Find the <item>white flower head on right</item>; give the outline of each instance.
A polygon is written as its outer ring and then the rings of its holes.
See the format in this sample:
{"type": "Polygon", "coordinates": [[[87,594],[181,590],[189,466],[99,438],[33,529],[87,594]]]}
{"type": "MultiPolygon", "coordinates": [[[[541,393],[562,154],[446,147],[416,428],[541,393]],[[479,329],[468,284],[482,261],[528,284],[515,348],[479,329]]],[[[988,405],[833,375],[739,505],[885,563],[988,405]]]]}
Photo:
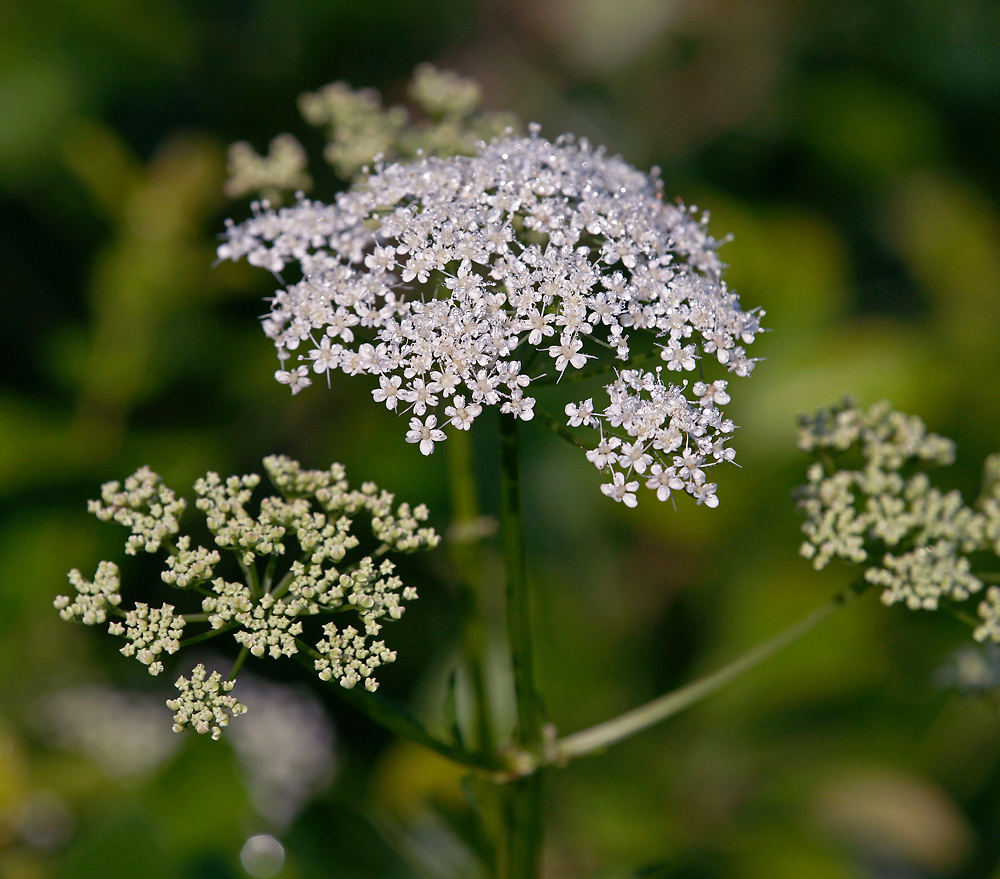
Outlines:
{"type": "Polygon", "coordinates": [[[621,363],[604,401],[582,400],[565,406],[568,427],[593,429],[603,451],[587,456],[609,477],[603,493],[633,507],[640,480],[662,500],[682,489],[710,507],[718,504],[709,468],[736,455],[728,443],[736,425],[721,413],[729,398],[726,380],[700,380],[704,357],[743,377],[755,366],[744,350],[760,330],[761,311],[745,311],[723,280],[717,245],[694,209],[664,201],[658,171],[646,174],[570,135],[548,142],[534,125],[529,135],[480,144],[476,155],[381,165],[328,205],[299,196],[296,205],[279,209],[255,202],[252,218],[239,225],[229,222],[219,258],[247,261],[278,274],[297,264],[302,279],[275,292],[263,329],[276,346],[281,366],[275,377],[296,393],[333,370],[375,377],[374,399],[408,418],[407,440],[429,455],[450,429],[466,430],[488,405],[526,421],[534,416],[533,383],[578,374],[600,354],[610,350],[621,363]],[[652,351],[663,362],[654,369],[643,367],[652,351]]]}

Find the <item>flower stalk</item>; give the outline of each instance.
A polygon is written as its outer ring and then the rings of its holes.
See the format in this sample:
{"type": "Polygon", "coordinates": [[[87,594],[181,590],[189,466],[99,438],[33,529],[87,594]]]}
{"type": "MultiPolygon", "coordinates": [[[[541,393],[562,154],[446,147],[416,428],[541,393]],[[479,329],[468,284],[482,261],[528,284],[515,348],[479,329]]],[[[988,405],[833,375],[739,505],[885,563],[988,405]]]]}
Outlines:
{"type": "Polygon", "coordinates": [[[551,761],[560,766],[573,759],[602,751],[608,747],[658,724],[701,701],[797,641],[817,627],[852,599],[867,590],[869,584],[859,581],[798,622],[715,671],[615,718],[557,740],[550,754],[551,761]]]}
{"type": "MultiPolygon", "coordinates": [[[[516,418],[502,415],[500,419],[501,449],[500,501],[501,511],[501,540],[506,580],[506,625],[512,661],[517,711],[516,745],[523,751],[540,755],[543,738],[543,712],[535,684],[529,594],[525,561],[523,524],[520,503],[520,457],[518,423],[516,418]]],[[[541,779],[538,771],[511,783],[506,792],[504,807],[505,840],[501,854],[501,875],[506,879],[534,879],[538,873],[541,843],[541,779]]]]}
{"type": "Polygon", "coordinates": [[[448,476],[452,507],[452,523],[449,538],[449,551],[463,592],[462,659],[473,694],[475,716],[473,728],[462,732],[467,745],[491,752],[495,750],[494,722],[490,704],[485,663],[487,636],[484,614],[484,601],[481,556],[477,532],[481,519],[475,484],[473,451],[469,431],[458,431],[447,447],[448,476]]]}

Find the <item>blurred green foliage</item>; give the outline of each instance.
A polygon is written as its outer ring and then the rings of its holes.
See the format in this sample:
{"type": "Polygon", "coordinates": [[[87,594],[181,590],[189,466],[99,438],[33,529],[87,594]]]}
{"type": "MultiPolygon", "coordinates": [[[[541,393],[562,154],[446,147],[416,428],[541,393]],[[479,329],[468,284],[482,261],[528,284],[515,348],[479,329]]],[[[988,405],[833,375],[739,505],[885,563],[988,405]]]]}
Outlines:
{"type": "MultiPolygon", "coordinates": [[[[92,760],[55,745],[38,720],[40,700],[66,687],[95,683],[162,692],[97,633],[63,625],[50,606],[69,569],[116,556],[119,535],[84,514],[100,483],[148,463],[179,486],[207,470],[248,471],[268,452],[293,454],[309,467],[342,460],[353,479],[375,479],[408,500],[428,502],[440,528],[449,521],[442,455],[423,460],[393,415],[370,405],[369,388],[340,379],[291,399],[273,380],[273,350],[255,325],[272,280],[243,266],[211,265],[222,220],[248,211],[222,197],[225,145],[246,138],[261,152],[275,133],[292,130],[314,154],[318,194],[335,184],[319,160],[321,141],[296,116],[295,97],[339,78],[400,100],[409,71],[422,60],[453,67],[483,82],[487,105],[604,143],[638,165],[661,164],[668,190],[713,210],[713,232],[736,234],[723,253],[745,306],[764,306],[771,332],[753,347],[766,360],[733,396],[741,468],[719,473],[719,510],[644,503],[630,512],[601,498],[594,468],[544,429],[528,431],[528,507],[541,683],[554,724],[567,733],[626,709],[730,658],[827,599],[848,576],[836,568],[816,575],[798,555],[798,522],[790,496],[806,464],[794,446],[794,415],[851,393],[866,403],[885,396],[958,442],[959,465],[945,477],[971,495],[983,457],[1000,447],[1000,6],[988,0],[831,0],[698,3],[693,0],[433,0],[427,3],[296,0],[203,4],[185,0],[13,0],[0,7],[0,248],[4,333],[0,418],[0,877],[242,877],[239,849],[252,832],[275,832],[288,850],[282,877],[475,876],[472,797],[455,768],[415,747],[397,745],[326,691],[322,694],[338,733],[337,776],[288,826],[275,826],[254,811],[229,746],[189,737],[152,776],[112,779],[92,760]]],[[[742,682],[670,723],[549,777],[547,875],[618,877],[1000,877],[1000,713],[995,700],[936,688],[935,672],[969,636],[959,623],[878,605],[872,595],[742,682]]],[[[401,661],[385,675],[385,690],[431,707],[453,663],[457,611],[447,562],[422,569],[421,598],[395,633],[401,661]]],[[[475,436],[486,506],[495,499],[494,438],[487,418],[475,436]]],[[[139,583],[144,567],[136,560],[125,579],[139,583]]]]}

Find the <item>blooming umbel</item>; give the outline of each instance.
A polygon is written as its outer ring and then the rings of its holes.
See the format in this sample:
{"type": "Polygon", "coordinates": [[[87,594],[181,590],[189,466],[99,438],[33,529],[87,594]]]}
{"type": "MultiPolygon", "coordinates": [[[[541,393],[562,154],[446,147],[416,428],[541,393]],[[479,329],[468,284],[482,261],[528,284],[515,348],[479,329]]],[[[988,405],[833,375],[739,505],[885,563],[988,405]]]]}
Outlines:
{"type": "MultiPolygon", "coordinates": [[[[865,412],[849,401],[800,420],[799,447],[819,458],[808,470],[809,483],[800,489],[800,505],[807,515],[802,553],[819,570],[836,557],[866,566],[864,580],[882,588],[882,601],[887,604],[904,603],[910,609],[936,610],[942,602],[958,603],[983,590],[985,580],[997,581],[997,557],[1000,553],[1000,455],[987,459],[983,489],[976,505],[967,507],[958,491],[944,492],[933,486],[921,467],[952,464],[955,456],[952,441],[928,432],[919,418],[893,411],[887,402],[877,403],[865,412]],[[844,456],[854,467],[841,464],[844,456]]],[[[974,630],[975,639],[1000,642],[1000,589],[992,586],[977,608],[982,623],[974,630]]]]}
{"type": "Polygon", "coordinates": [[[275,377],[295,393],[334,370],[376,377],[373,399],[410,416],[407,439],[429,455],[450,428],[466,430],[488,405],[526,421],[534,416],[533,383],[578,373],[601,352],[612,351],[624,367],[607,389],[609,401],[596,409],[592,398],[566,406],[569,427],[588,426],[599,433],[601,453],[590,459],[611,478],[604,493],[633,506],[639,477],[662,501],[681,488],[712,507],[718,503],[706,469],[735,455],[726,444],[735,427],[719,408],[729,400],[726,381],[687,381],[706,356],[742,377],[755,365],[743,348],[760,332],[760,313],[743,311],[738,298],[722,281],[716,242],[692,208],[663,202],[661,180],[568,136],[549,143],[534,126],[530,137],[510,137],[478,146],[477,155],[382,165],[328,205],[300,197],[295,206],[274,210],[265,202],[253,205],[254,217],[241,225],[229,223],[219,258],[247,261],[278,274],[294,263],[302,279],[276,292],[263,326],[282,363],[275,377]],[[658,354],[663,364],[653,370],[634,367],[658,354]]]}
{"type": "MultiPolygon", "coordinates": [[[[394,563],[382,557],[389,551],[408,552],[436,546],[440,538],[423,524],[429,514],[424,506],[394,505],[394,497],[371,483],[351,491],[339,463],[324,471],[302,470],[296,461],[273,455],[264,461],[265,471],[282,494],[262,499],[256,516],[247,508],[261,477],[254,474],[224,479],[211,472],[195,483],[196,507],[203,513],[217,549],[193,545],[190,535],[180,533],[180,517],[187,505],[148,468],[142,468],[124,482],[107,483],[89,509],[104,521],[115,521],[131,529],[125,553],[167,551],[162,582],[200,597],[200,612],[182,613],[169,603],[157,608],[136,601],[132,609],[122,608],[119,567],[103,560],[92,583],[75,570],[68,575],[76,595],[57,597],[54,603],[63,619],[94,625],[108,622],[109,632],[127,640],[120,652],[138,659],[155,676],[163,671],[163,658],[184,647],[183,637],[193,624],[209,627],[190,640],[197,641],[228,631],[247,654],[275,658],[310,651],[319,677],[351,689],[360,681],[371,692],[379,686],[373,671],[396,657],[381,641],[374,641],[386,619],[400,619],[406,602],[418,596],[394,574],[394,563]],[[311,617],[325,618],[354,610],[358,627],[325,622],[313,647],[307,643],[304,623],[311,617]],[[374,547],[367,556],[354,552],[360,545],[352,517],[361,512],[369,516],[374,547]],[[235,555],[240,578],[230,581],[221,569],[221,549],[235,555]],[[292,547],[295,560],[281,567],[280,559],[292,547]]],[[[234,683],[198,664],[188,678],[177,679],[178,697],[166,703],[175,711],[175,731],[189,728],[218,737],[230,718],[246,710],[230,693],[234,683]]]]}

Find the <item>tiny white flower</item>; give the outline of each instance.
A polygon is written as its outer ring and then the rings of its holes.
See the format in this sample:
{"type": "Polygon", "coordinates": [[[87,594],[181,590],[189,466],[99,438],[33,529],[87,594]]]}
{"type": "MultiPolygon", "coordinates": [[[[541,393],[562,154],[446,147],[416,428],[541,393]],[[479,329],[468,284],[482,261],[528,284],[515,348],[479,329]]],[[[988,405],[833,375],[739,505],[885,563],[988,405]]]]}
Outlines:
{"type": "Polygon", "coordinates": [[[718,507],[719,501],[715,493],[717,488],[716,484],[712,483],[698,483],[691,492],[699,505],[703,503],[710,508],[718,507]]]}
{"type": "Polygon", "coordinates": [[[555,368],[561,375],[570,364],[577,369],[582,368],[590,355],[579,353],[583,345],[582,341],[577,338],[564,338],[559,345],[549,347],[548,352],[556,361],[555,368]]]}
{"type": "Polygon", "coordinates": [[[693,387],[693,392],[700,399],[700,403],[703,407],[716,406],[720,406],[730,402],[730,397],[726,390],[728,383],[724,380],[718,380],[709,384],[702,382],[696,382],[693,387]]]}
{"type": "Polygon", "coordinates": [[[674,371],[679,371],[683,370],[690,371],[696,369],[696,363],[695,346],[689,345],[684,347],[663,346],[661,353],[661,358],[667,362],[667,368],[674,371]]]}
{"type": "Polygon", "coordinates": [[[534,415],[533,408],[536,402],[534,398],[528,397],[524,397],[523,392],[519,390],[512,392],[510,399],[501,405],[501,412],[512,414],[516,417],[524,421],[529,421],[533,419],[534,415]]]}
{"type": "Polygon", "coordinates": [[[311,380],[308,376],[308,366],[302,365],[293,370],[279,370],[275,372],[275,378],[279,383],[288,385],[294,395],[312,384],[311,380]]]}
{"type": "Polygon", "coordinates": [[[309,358],[313,360],[313,369],[318,375],[334,368],[338,365],[341,350],[341,346],[331,347],[331,341],[329,336],[325,336],[321,339],[319,347],[314,349],[308,353],[309,358]]]}
{"type": "Polygon", "coordinates": [[[376,244],[373,252],[365,257],[364,262],[365,266],[373,270],[384,272],[390,271],[396,266],[395,257],[396,251],[394,247],[390,246],[384,247],[376,244]]]}
{"type": "Polygon", "coordinates": [[[406,435],[407,442],[419,443],[420,452],[426,456],[433,453],[435,442],[445,441],[447,435],[441,430],[436,428],[437,420],[434,414],[428,416],[423,424],[417,416],[410,420],[410,428],[406,435]]]}
{"type": "Polygon", "coordinates": [[[412,410],[417,416],[424,415],[428,407],[433,407],[437,405],[438,399],[422,379],[417,378],[412,382],[410,387],[399,392],[398,396],[403,400],[412,404],[412,410]]]}
{"type": "Polygon", "coordinates": [[[644,473],[647,467],[653,462],[653,457],[645,453],[645,445],[638,441],[634,443],[623,443],[620,451],[618,455],[618,463],[622,466],[627,466],[640,474],[644,473]]]}
{"type": "Polygon", "coordinates": [[[460,383],[460,377],[451,369],[446,369],[442,371],[431,371],[431,381],[428,385],[429,390],[434,393],[439,393],[446,398],[452,395],[460,383]]]}
{"type": "Polygon", "coordinates": [[[449,422],[460,430],[469,430],[475,418],[481,414],[482,408],[479,404],[471,403],[466,407],[465,397],[461,395],[456,395],[451,404],[445,408],[445,413],[449,418],[449,422]]]}
{"type": "Polygon", "coordinates": [[[390,410],[396,410],[402,382],[401,377],[397,375],[391,377],[383,375],[379,377],[380,379],[380,388],[372,390],[373,399],[377,402],[385,401],[386,407],[390,410]]]}
{"type": "Polygon", "coordinates": [[[670,497],[671,490],[680,490],[684,488],[684,482],[676,476],[672,467],[664,469],[659,463],[654,463],[650,469],[650,474],[646,483],[646,487],[656,491],[658,500],[665,501],[670,497]]]}
{"type": "Polygon", "coordinates": [[[614,464],[618,461],[614,450],[620,446],[621,442],[619,438],[612,436],[606,438],[602,436],[599,445],[586,453],[587,459],[593,463],[597,469],[602,470],[609,464],[614,464]]]}
{"type": "Polygon", "coordinates": [[[596,420],[594,417],[594,406],[592,397],[579,404],[570,403],[566,405],[564,410],[568,418],[568,425],[572,427],[577,427],[582,425],[591,426],[596,425],[596,420]]]}
{"type": "Polygon", "coordinates": [[[613,476],[613,482],[609,484],[602,484],[601,489],[604,494],[618,502],[622,502],[629,507],[635,507],[637,504],[637,499],[634,493],[639,485],[638,481],[625,482],[625,475],[619,472],[615,472],[613,476]]]}

